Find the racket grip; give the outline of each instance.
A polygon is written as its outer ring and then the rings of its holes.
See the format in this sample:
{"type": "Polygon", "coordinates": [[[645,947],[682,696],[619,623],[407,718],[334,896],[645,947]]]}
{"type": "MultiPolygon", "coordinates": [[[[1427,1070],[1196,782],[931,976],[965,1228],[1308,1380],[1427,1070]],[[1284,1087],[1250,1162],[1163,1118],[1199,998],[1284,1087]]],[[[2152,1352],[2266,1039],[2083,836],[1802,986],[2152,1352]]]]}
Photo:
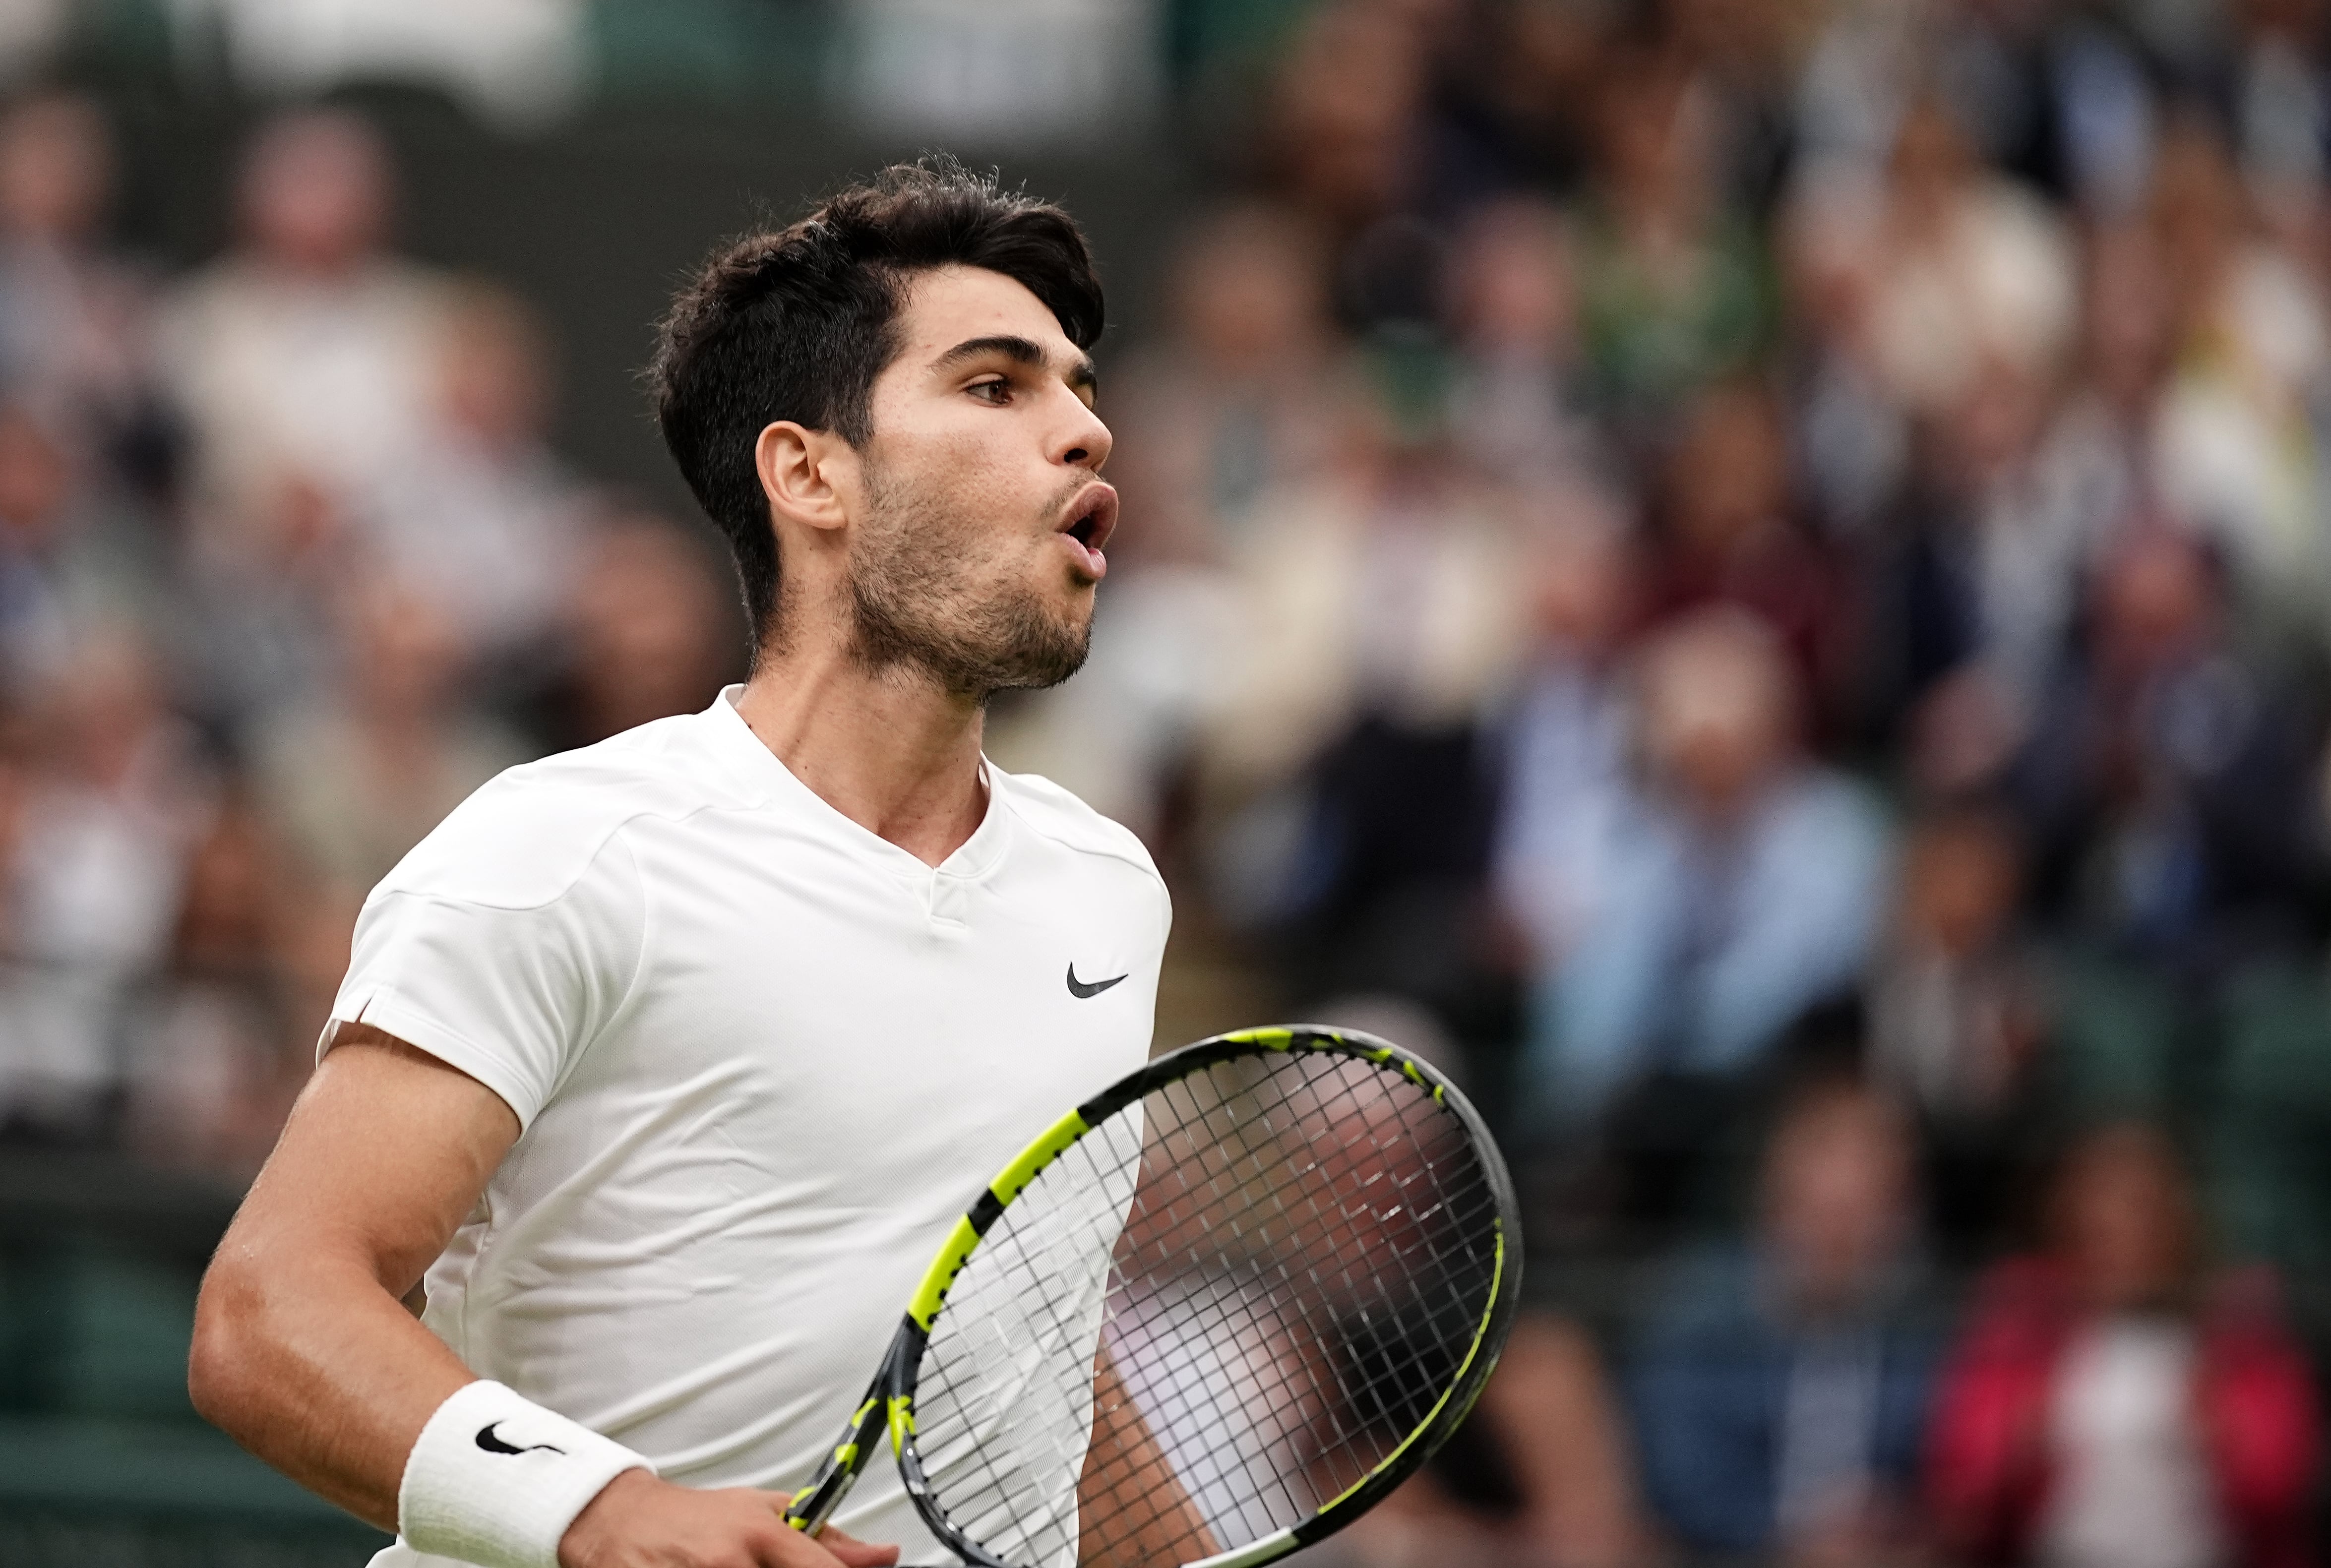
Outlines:
{"type": "Polygon", "coordinates": [[[882,1401],[876,1392],[871,1392],[810,1485],[795,1494],[785,1510],[786,1522],[794,1528],[814,1536],[847,1495],[886,1425],[882,1401]]]}

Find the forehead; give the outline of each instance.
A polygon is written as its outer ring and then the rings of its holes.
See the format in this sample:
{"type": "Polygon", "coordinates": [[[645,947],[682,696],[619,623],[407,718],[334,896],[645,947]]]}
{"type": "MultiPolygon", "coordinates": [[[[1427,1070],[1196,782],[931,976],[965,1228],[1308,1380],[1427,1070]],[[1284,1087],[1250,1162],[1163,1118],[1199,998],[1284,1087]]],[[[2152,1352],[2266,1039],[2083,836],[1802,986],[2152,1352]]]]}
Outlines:
{"type": "Polygon", "coordinates": [[[969,339],[995,337],[1020,337],[1037,343],[1056,361],[1071,365],[1082,357],[1051,312],[1025,285],[1001,273],[976,267],[949,265],[916,273],[910,278],[896,325],[900,341],[899,367],[919,372],[936,356],[969,339]]]}

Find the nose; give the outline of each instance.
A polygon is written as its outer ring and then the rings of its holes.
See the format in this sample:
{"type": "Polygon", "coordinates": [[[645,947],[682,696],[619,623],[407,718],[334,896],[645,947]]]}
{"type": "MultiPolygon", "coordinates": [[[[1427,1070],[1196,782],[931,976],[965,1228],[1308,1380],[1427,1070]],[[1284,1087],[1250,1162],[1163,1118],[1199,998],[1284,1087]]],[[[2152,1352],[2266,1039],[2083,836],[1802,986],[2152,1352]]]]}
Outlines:
{"type": "Polygon", "coordinates": [[[1073,392],[1063,386],[1060,391],[1067,404],[1065,420],[1054,443],[1053,461],[1099,472],[1113,447],[1113,435],[1096,412],[1073,392]]]}

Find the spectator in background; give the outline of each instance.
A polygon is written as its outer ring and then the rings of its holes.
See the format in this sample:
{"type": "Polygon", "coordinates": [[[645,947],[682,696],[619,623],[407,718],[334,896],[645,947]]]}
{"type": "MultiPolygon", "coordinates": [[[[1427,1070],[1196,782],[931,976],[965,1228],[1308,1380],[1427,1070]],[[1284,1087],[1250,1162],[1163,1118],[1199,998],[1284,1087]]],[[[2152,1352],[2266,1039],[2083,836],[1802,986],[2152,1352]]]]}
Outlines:
{"type": "Polygon", "coordinates": [[[500,771],[526,758],[519,741],[461,704],[472,654],[451,613],[435,596],[382,575],[340,595],[344,658],[338,680],[313,706],[277,715],[257,745],[256,788],[303,872],[345,896],[361,897],[459,803],[500,771]]]}
{"type": "Polygon", "coordinates": [[[1712,152],[1720,189],[1727,202],[1761,224],[1772,206],[1789,158],[1795,85],[1791,77],[1799,51],[1802,20],[1788,5],[1768,0],[1656,0],[1649,8],[1662,43],[1691,74],[1694,91],[1708,100],[1713,123],[1712,152]]]}
{"type": "Polygon", "coordinates": [[[1691,392],[1707,380],[1743,369],[1765,339],[1770,305],[1765,258],[1754,234],[1727,205],[1716,170],[1717,122],[1712,100],[1681,62],[1653,52],[1614,50],[1597,92],[1596,177],[1579,235],[1579,286],[1584,345],[1601,404],[1620,445],[1636,457],[1664,450],[1662,425],[1691,392]]]}
{"type": "Polygon", "coordinates": [[[552,752],[588,745],[655,718],[700,711],[737,671],[743,650],[744,618],[727,600],[720,571],[693,537],[662,518],[634,512],[611,519],[587,542],[559,623],[569,662],[547,696],[541,749],[552,752]]]}
{"type": "Polygon", "coordinates": [[[2273,685],[2236,643],[2223,570],[2198,541],[2157,528],[2126,537],[2098,565],[2082,648],[2046,696],[2012,776],[2014,801],[2032,828],[2039,907],[2091,939],[2203,974],[2247,950],[2294,940],[2303,932],[2321,875],[2321,839],[2314,829],[2309,782],[2319,745],[2319,717],[2273,685]]]}
{"type": "Polygon", "coordinates": [[[366,534],[376,523],[375,502],[424,461],[443,318],[443,286],[384,249],[394,194],[388,151],[366,121],[343,111],[299,109],[272,119],[249,144],[237,186],[238,248],[177,289],[164,309],[158,344],[164,380],[195,441],[178,636],[192,676],[188,700],[203,722],[232,745],[250,744],[284,711],[312,705],[330,684],[338,650],[330,612],[338,583],[377,567],[385,549],[366,534]]]}
{"type": "Polygon", "coordinates": [[[1784,1104],[1764,1152],[1754,1227],[1744,1242],[1687,1254],[1669,1271],[1629,1364],[1628,1389],[1648,1497],[1660,1522],[1696,1557],[1867,1568],[1912,1560],[1917,1454],[1941,1335],[1923,1306],[1911,1187],[1913,1141],[1891,1105],[1850,1080],[1812,1080],[1784,1104]]]}
{"type": "Polygon", "coordinates": [[[1615,487],[1619,479],[1591,416],[1579,338],[1571,242],[1558,212],[1534,200],[1509,200],[1484,209],[1460,233],[1454,250],[1451,309],[1458,360],[1451,400],[1451,425],[1459,452],[1477,471],[1515,489],[1543,494],[1615,487]]]}
{"type": "Polygon", "coordinates": [[[1888,594],[1899,639],[1880,682],[1879,722],[1929,720],[1916,709],[1931,688],[1956,685],[1941,701],[1959,701],[1980,683],[2010,746],[2027,732],[2063,663],[2076,630],[2083,587],[2126,533],[2160,522],[2163,503],[2154,470],[2164,390],[2170,368],[2170,309],[2160,249],[2147,227],[2124,223],[2091,231],[2086,251],[2080,346],[2068,385],[2051,401],[2050,387],[2003,360],[1986,366],[1952,406],[1924,423],[1916,480],[1896,508],[1898,554],[1888,594]]]}
{"type": "Polygon", "coordinates": [[[1483,153],[1498,159],[1513,182],[1535,186],[1566,199],[1584,178],[1591,138],[1591,107],[1610,17],[1599,0],[1498,6],[1479,12],[1481,32],[1468,73],[1475,113],[1469,129],[1483,153]]]}
{"type": "Polygon", "coordinates": [[[1860,219],[1851,201],[1825,200],[1822,180],[1808,176],[1777,216],[1775,236],[1790,335],[1783,362],[1795,464],[1801,475],[1809,522],[1829,543],[1864,546],[1903,477],[1909,451],[1908,422],[1880,382],[1871,329],[1873,280],[1860,261],[1860,219]]]}
{"type": "Polygon", "coordinates": [[[1429,9],[1337,0],[1314,7],[1299,25],[1273,89],[1262,142],[1269,171],[1289,205],[1320,228],[1334,257],[1328,278],[1340,316],[1356,326],[1432,320],[1439,290],[1439,247],[1414,211],[1430,195],[1428,148],[1422,125],[1432,83],[1428,38],[1433,18],[1429,9]]]}
{"type": "Polygon", "coordinates": [[[1950,404],[1918,423],[1908,480],[1889,508],[1889,538],[1869,556],[1873,657],[1864,692],[1875,733],[1896,739],[1930,690],[1945,679],[1975,677],[1989,684],[2008,715],[2026,722],[2062,660],[2083,575],[2111,521],[2041,444],[2047,413],[2044,390],[2011,365],[1997,361],[1970,380],[1950,404]]]}
{"type": "Polygon", "coordinates": [[[1317,5],[1297,28],[1271,90],[1268,144],[1277,174],[1296,206],[1331,226],[1339,240],[1397,207],[1410,195],[1410,182],[1418,171],[1414,129],[1428,84],[1423,56],[1413,22],[1393,6],[1343,3],[1317,5]]]}
{"type": "Polygon", "coordinates": [[[1527,1055],[1537,1105],[1562,1134],[1589,1131],[1625,1091],[1653,1098],[1684,1081],[1719,1090],[1755,1067],[1794,1018],[1812,1004],[1853,984],[1880,930],[1888,850],[1884,819],[1857,784],[1806,758],[1798,737],[1804,695],[1786,654],[1769,627],[1728,605],[1703,611],[1668,628],[1638,655],[1641,774],[1603,851],[1602,896],[1583,917],[1579,936],[1539,975],[1527,1055]]]}
{"type": "Polygon", "coordinates": [[[1786,434],[1776,401],[1759,383],[1744,379],[1714,383],[1689,400],[1662,470],[1656,512],[1657,546],[1644,590],[1644,618],[1654,624],[1712,603],[1731,603],[1751,612],[1778,634],[1796,664],[1803,708],[1794,717],[1813,741],[1827,742],[1839,731],[1852,675],[1858,625],[1849,581],[1827,551],[1805,531],[1796,511],[1786,434]]]}
{"type": "MultiPolygon", "coordinates": [[[[1938,94],[1917,95],[1895,131],[1883,193],[1862,218],[1860,265],[1865,271],[1870,344],[1879,381],[1897,404],[1913,414],[1938,413],[1959,400],[1985,366],[1999,362],[2043,385],[2055,375],[2076,327],[2073,252],[2059,220],[2032,194],[1980,163],[1955,112],[1938,94]]],[[[1851,204],[1859,197],[1851,188],[1814,197],[1851,204]]]]}
{"type": "Polygon", "coordinates": [[[2088,520],[2090,549],[2101,549],[2117,531],[2161,507],[2151,463],[2163,394],[2173,367],[2174,320],[2164,251],[2152,226],[2131,221],[2091,231],[2085,250],[2080,347],[2070,385],[2054,416],[2047,441],[2050,461],[2088,520]]]}
{"type": "Polygon", "coordinates": [[[2230,121],[2237,128],[2242,173],[2264,221],[2294,249],[2309,250],[2320,244],[2326,160],[2326,130],[2331,130],[2331,73],[2326,73],[2321,44],[2326,16],[2321,0],[2240,0],[2231,7],[2238,36],[2229,74],[2230,121]]]}
{"type": "Polygon", "coordinates": [[[147,1162],[243,1183],[256,1174],[305,1075],[309,1039],[301,1031],[313,1019],[292,1017],[279,969],[278,951],[295,910],[289,870],[267,822],[241,792],[230,793],[189,858],[166,970],[157,993],[140,1012],[128,1061],[124,1136],[128,1145],[147,1162]]]}
{"type": "Polygon", "coordinates": [[[1306,475],[1261,499],[1232,565],[1247,644],[1209,738],[1213,768],[1240,794],[1290,779],[1365,711],[1390,712],[1422,727],[1463,726],[1513,667],[1519,652],[1521,586],[1509,568],[1512,520],[1488,489],[1451,454],[1436,412],[1404,432],[1385,413],[1362,408],[1350,424],[1354,439],[1340,463],[1306,475]]]}
{"type": "Polygon", "coordinates": [[[547,440],[553,376],[544,329],[522,299],[498,286],[475,281],[450,292],[433,347],[433,394],[421,450],[390,480],[367,496],[358,527],[388,571],[423,592],[449,617],[481,673],[492,680],[510,660],[540,664],[585,529],[585,493],[550,451],[547,440]]]}
{"type": "Polygon", "coordinates": [[[1555,1568],[1625,1568],[1659,1560],[1656,1532],[1645,1505],[1621,1402],[1593,1339],[1572,1322],[1533,1312],[1518,1320],[1495,1378],[1476,1410],[1516,1483],[1516,1528],[1524,1559],[1555,1568]]]}
{"type": "Polygon", "coordinates": [[[237,187],[238,247],[175,291],[161,322],[160,357],[167,388],[194,437],[197,543],[206,554],[235,556],[252,547],[249,532],[266,532],[287,489],[311,489],[333,514],[351,518],[425,447],[441,333],[442,292],[437,280],[385,250],[395,188],[388,150],[366,121],[344,111],[301,109],[266,125],[248,147],[237,187]]]}
{"type": "Polygon", "coordinates": [[[1899,898],[1892,930],[1872,974],[1873,1018],[1870,1060],[1874,1074],[1908,1103],[1936,1116],[1995,1113],[2013,1097],[2031,1054],[2034,977],[2013,945],[2021,887],[2020,856],[2012,825],[1998,813],[1972,805],[1937,811],[1912,824],[1902,851],[1899,898]]]}
{"type": "Polygon", "coordinates": [[[153,386],[151,356],[152,282],[103,247],[100,233],[112,196],[112,147],[98,105],[75,94],[55,93],[27,97],[0,117],[0,380],[63,432],[72,466],[97,482],[148,493],[161,488],[172,452],[153,386]]]}
{"type": "Polygon", "coordinates": [[[123,1032],[135,990],[165,958],[188,853],[209,812],[206,782],[185,728],[164,706],[154,654],[134,631],[117,625],[83,630],[45,697],[0,871],[9,960],[0,984],[0,1122],[47,1136],[88,1140],[104,1134],[119,1079],[123,1032]]]}
{"type": "Polygon", "coordinates": [[[2156,432],[2155,484],[2170,515],[2216,541],[2247,603],[2274,615],[2282,632],[2320,648],[2331,600],[2321,585],[2331,559],[2323,539],[2320,451],[2308,410],[2331,366],[2331,327],[2317,279],[2261,229],[2221,128],[2196,114],[2175,119],[2162,142],[2152,215],[2166,265],[2177,340],[2176,373],[2165,394],[2156,432]]]}
{"type": "Polygon", "coordinates": [[[2003,1264],[1990,1276],[1940,1383],[1928,1459],[1927,1499],[1945,1542],[1971,1563],[2032,1563],[2057,1568],[2293,1568],[2312,1563],[2309,1510],[2320,1431],[2307,1362],[2278,1322],[2270,1282],[2255,1274],[2206,1283],[2193,1199],[2174,1149],[2155,1129],[2125,1123],[2098,1129],[2074,1145],[2049,1195],[2046,1250],[2003,1264]]]}
{"type": "Polygon", "coordinates": [[[1914,780],[1939,794],[1998,789],[2011,756],[2028,738],[2074,650],[2085,589],[2126,534],[2161,522],[2153,470],[2161,395],[2170,367],[2170,306],[2160,250],[2149,227],[2124,222],[2091,232],[2086,254],[2081,345],[2070,383],[2050,409],[2047,389],[2003,361],[1992,363],[1949,409],[1919,421],[1915,464],[1888,509],[1887,537],[1864,551],[1874,637],[1864,694],[1869,736],[1904,746],[1914,780]]]}
{"type": "Polygon", "coordinates": [[[1302,480],[1340,454],[1346,442],[1347,404],[1365,390],[1352,385],[1346,350],[1328,311],[1326,250],[1311,228],[1281,210],[1242,204],[1203,216],[1179,244],[1166,290],[1170,322],[1156,344],[1133,353],[1121,375],[1113,372],[1108,410],[1121,441],[1112,458],[1127,499],[1125,542],[1111,561],[1220,563],[1233,550],[1263,494],[1302,480]]]}
{"type": "Polygon", "coordinates": [[[1504,763],[1492,871],[1501,907],[1520,926],[1530,966],[1540,973],[1563,960],[1607,898],[1608,853],[1632,802],[1629,765],[1636,718],[1624,681],[1622,633],[1635,622],[1641,568],[1637,548],[1619,517],[1578,507],[1565,513],[1537,545],[1531,607],[1537,641],[1504,728],[1504,763]]]}
{"type": "Polygon", "coordinates": [[[1345,1561],[1365,1568],[1642,1568],[1663,1560],[1642,1503],[1618,1399],[1592,1338],[1567,1320],[1529,1312],[1519,1319],[1473,1414],[1432,1463],[1320,1555],[1322,1564],[1345,1561]]]}
{"type": "Polygon", "coordinates": [[[151,537],[119,499],[82,482],[55,424],[22,402],[0,402],[0,704],[21,706],[36,699],[43,684],[56,674],[80,626],[96,620],[144,621],[160,605],[167,584],[151,537]]]}
{"type": "Polygon", "coordinates": [[[1964,805],[1939,809],[1916,821],[1905,837],[1893,922],[1870,971],[1868,985],[1869,1075],[1918,1117],[1927,1154],[1932,1231],[1955,1256],[1971,1256],[1995,1240],[2006,1217],[2032,1088],[2033,1065],[2048,1026],[2041,974],[2019,920],[2022,860],[2012,821],[1993,808],[1964,805]]]}
{"type": "Polygon", "coordinates": [[[295,480],[280,486],[238,519],[233,550],[195,550],[183,557],[170,611],[189,713],[230,748],[251,746],[278,714],[312,705],[331,684],[342,654],[332,612],[340,586],[369,567],[350,538],[346,517],[328,490],[295,480]]]}
{"type": "Polygon", "coordinates": [[[1232,568],[1240,644],[1202,744],[1212,806],[1221,824],[1213,842],[1213,890],[1234,920],[1288,938],[1283,962],[1298,995],[1384,988],[1445,1008],[1479,970],[1494,779],[1479,722],[1503,694],[1524,650],[1523,579],[1512,568],[1518,523],[1498,495],[1453,458],[1441,409],[1432,405],[1430,364],[1385,359],[1384,404],[1372,440],[1337,468],[1264,499],[1232,568]]]}

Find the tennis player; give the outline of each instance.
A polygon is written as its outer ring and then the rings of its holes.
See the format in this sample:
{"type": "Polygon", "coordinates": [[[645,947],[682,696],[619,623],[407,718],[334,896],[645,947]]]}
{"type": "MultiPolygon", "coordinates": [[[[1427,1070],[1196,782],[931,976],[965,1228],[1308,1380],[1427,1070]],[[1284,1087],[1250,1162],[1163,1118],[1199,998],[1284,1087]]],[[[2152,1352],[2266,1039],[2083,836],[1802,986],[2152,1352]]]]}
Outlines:
{"type": "Polygon", "coordinates": [[[1056,787],[982,760],[982,707],[996,690],[1057,684],[1083,660],[1118,498],[1099,476],[1112,440],[1092,406],[1103,299],[1083,237],[1064,212],[934,162],[893,168],[791,226],[727,246],[678,297],[652,372],[661,432],[683,475],[735,550],[756,646],[750,678],[705,708],[505,773],[455,811],[367,898],[315,1074],[204,1282],[190,1375],[199,1409],[290,1477],[401,1537],[376,1563],[538,1568],[834,1568],[947,1560],[882,1464],[817,1540],[783,1525],[785,1494],[813,1476],[938,1243],[983,1183],[1055,1115],[1146,1060],[1169,905],[1139,841],[1056,787]],[[401,1303],[427,1272],[420,1321],[401,1303]]]}

